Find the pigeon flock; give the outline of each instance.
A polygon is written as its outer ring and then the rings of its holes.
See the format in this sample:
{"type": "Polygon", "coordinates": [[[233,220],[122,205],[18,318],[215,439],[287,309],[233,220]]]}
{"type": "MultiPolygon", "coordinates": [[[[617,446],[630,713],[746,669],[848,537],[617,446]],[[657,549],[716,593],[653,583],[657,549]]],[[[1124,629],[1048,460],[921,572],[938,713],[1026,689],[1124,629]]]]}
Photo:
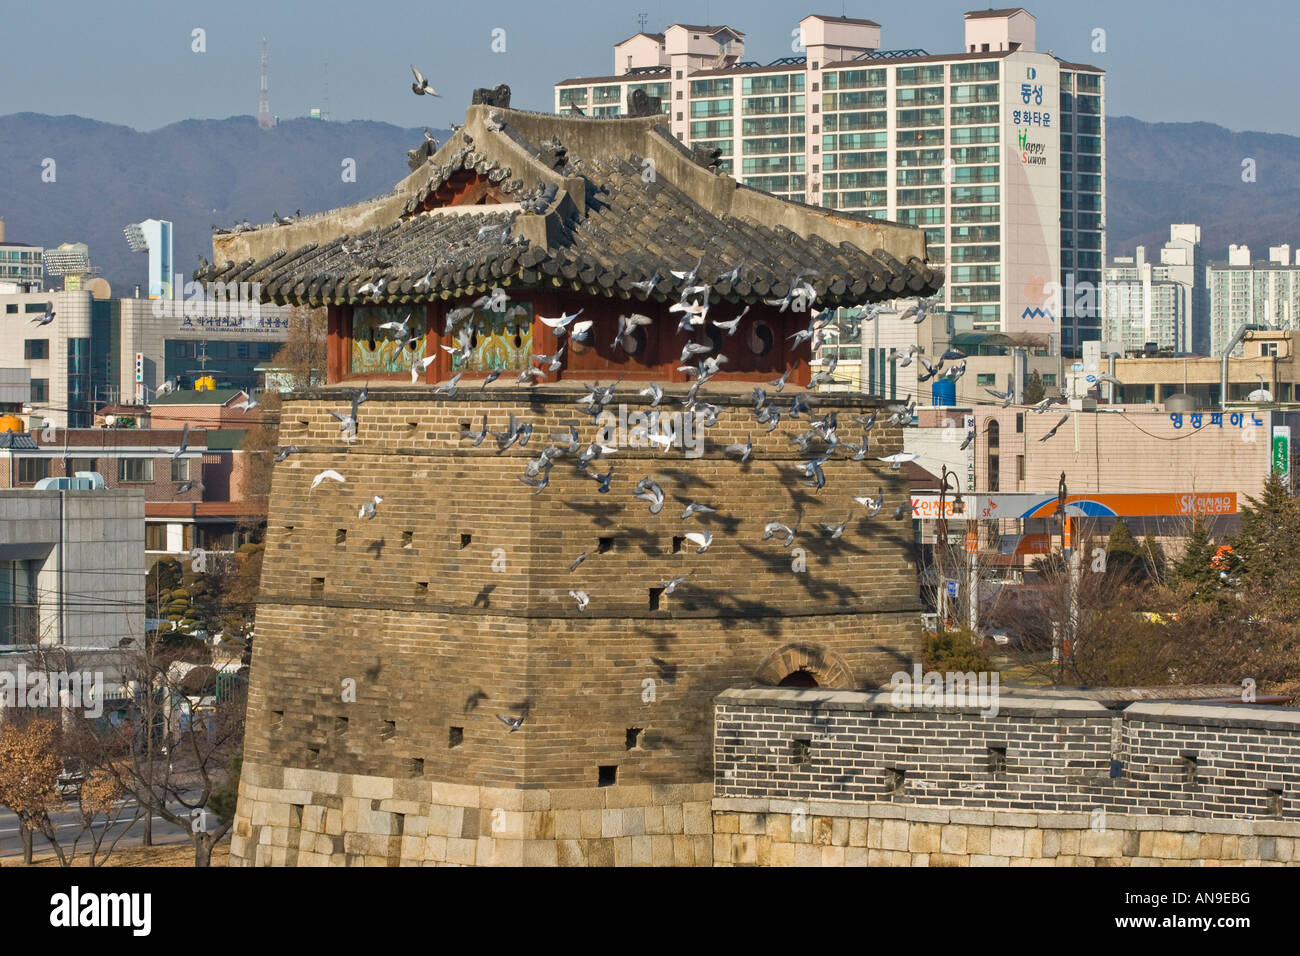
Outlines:
{"type": "MultiPolygon", "coordinates": [[[[839,415],[834,409],[818,417],[807,392],[781,399],[792,370],[754,389],[748,414],[770,434],[782,420],[807,422],[807,428],[789,438],[805,461],[796,468],[806,486],[820,490],[827,484],[823,465],[835,458],[861,462],[869,460],[870,431],[878,424],[899,426],[912,422],[916,401],[892,404],[865,417],[854,415],[847,428],[854,434],[841,439],[839,415]]],[[[546,491],[554,465],[569,460],[577,474],[594,482],[596,494],[609,494],[614,482],[616,449],[595,440],[583,443],[577,428],[569,425],[567,434],[554,435],[525,465],[520,480],[540,495],[546,491]]],[[[709,341],[688,343],[682,352],[680,368],[692,381],[679,405],[706,429],[718,424],[723,408],[706,401],[702,391],[728,361],[709,341]]],[[[517,382],[532,386],[563,366],[565,343],[590,341],[593,320],[581,320],[582,310],[553,318],[537,317],[558,342],[553,354],[536,354],[517,382]]],[[[463,365],[472,355],[479,312],[515,309],[502,289],[493,289],[489,295],[447,314],[444,335],[458,344],[442,347],[463,365]]],[[[673,273],[687,282],[679,300],[670,310],[682,313],[680,330],[703,330],[709,323],[731,337],[749,308],[726,320],[709,319],[708,285],[696,283],[699,265],[689,272],[673,273]]],[[[491,431],[486,413],[476,426],[461,428],[460,439],[477,448],[491,438],[499,455],[512,447],[527,448],[533,436],[533,424],[511,415],[502,431],[491,431]]],[[[811,313],[809,324],[792,337],[800,343],[826,329],[835,311],[810,308],[815,291],[799,275],[787,295],[769,304],[811,313]]],[[[597,426],[622,379],[608,384],[589,383],[575,406],[597,426]]],[[[667,502],[664,490],[653,476],[645,475],[631,487],[631,497],[647,505],[649,515],[659,515],[667,502]]],[[[344,442],[357,442],[360,409],[368,397],[364,390],[355,394],[347,412],[330,410],[344,442]]],[[[764,525],[761,541],[775,540],[786,550],[792,547],[800,529],[775,520],[764,525]]],[[[653,427],[636,426],[631,433],[665,454],[679,438],[653,427]]],[[[653,321],[644,315],[621,315],[613,346],[626,348],[635,330],[653,321]]],[[[745,469],[756,460],[752,436],[743,443],[726,444],[721,454],[745,469]]],[[[714,533],[706,529],[689,529],[679,537],[693,554],[706,554],[714,542],[714,533]]],[[[708,502],[687,500],[679,518],[685,524],[717,512],[708,502]]],[[[874,494],[853,496],[867,518],[875,517],[884,507],[883,487],[874,494]]],[[[852,509],[840,523],[823,523],[819,528],[827,540],[841,540],[855,515],[852,509]]],[[[406,341],[410,339],[410,314],[400,322],[385,322],[379,329],[406,341]]],[[[639,392],[656,411],[666,399],[663,386],[653,382],[639,392]]],[[[385,498],[370,494],[360,506],[359,518],[374,520],[385,498]]],[[[579,612],[585,612],[594,598],[589,591],[575,588],[567,592],[579,612]]],[[[434,387],[431,394],[456,395],[463,370],[434,387]]],[[[346,483],[343,474],[328,468],[312,478],[312,492],[325,481],[346,483]]],[[[894,454],[876,458],[896,471],[919,455],[894,454]]],[[[662,583],[662,594],[671,596],[688,577],[684,573],[662,583]]],[[[412,361],[413,383],[436,356],[422,356],[412,361]]],[[[871,321],[882,311],[877,307],[854,310],[854,321],[871,321]]],[[[894,521],[910,513],[910,498],[905,497],[891,515],[894,521]]],[[[296,445],[277,450],[277,463],[300,451],[296,445]]],[[[590,556],[585,551],[574,559],[569,570],[574,571],[590,556]]]]}

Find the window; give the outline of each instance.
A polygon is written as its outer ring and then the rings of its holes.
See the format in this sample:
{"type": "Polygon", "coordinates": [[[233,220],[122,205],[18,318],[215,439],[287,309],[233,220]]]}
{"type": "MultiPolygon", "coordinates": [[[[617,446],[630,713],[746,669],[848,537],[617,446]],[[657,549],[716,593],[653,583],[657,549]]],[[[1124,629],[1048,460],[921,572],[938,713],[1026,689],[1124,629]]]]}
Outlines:
{"type": "Polygon", "coordinates": [[[27,644],[35,643],[39,636],[39,610],[37,606],[37,562],[30,560],[0,561],[0,645],[27,644]]]}
{"type": "Polygon", "coordinates": [[[50,466],[49,458],[19,457],[17,461],[17,479],[19,483],[34,483],[49,476],[50,466]]]}
{"type": "Polygon", "coordinates": [[[49,401],[49,379],[38,379],[34,378],[30,380],[30,400],[32,404],[39,404],[49,401]]]}
{"type": "Polygon", "coordinates": [[[189,459],[179,458],[171,460],[171,480],[175,482],[184,482],[189,480],[189,459]]]}
{"type": "Polygon", "coordinates": [[[121,458],[118,462],[118,482],[151,482],[153,478],[153,460],[146,458],[121,458]]]}
{"type": "Polygon", "coordinates": [[[38,359],[48,359],[49,355],[49,345],[48,340],[35,340],[27,339],[24,344],[24,358],[29,360],[38,359]]]}
{"type": "Polygon", "coordinates": [[[94,472],[96,469],[96,459],[92,458],[73,458],[71,461],[71,470],[74,475],[78,472],[94,472]]]}
{"type": "Polygon", "coordinates": [[[996,383],[996,374],[992,373],[978,373],[976,376],[976,384],[979,386],[993,387],[996,383]]]}

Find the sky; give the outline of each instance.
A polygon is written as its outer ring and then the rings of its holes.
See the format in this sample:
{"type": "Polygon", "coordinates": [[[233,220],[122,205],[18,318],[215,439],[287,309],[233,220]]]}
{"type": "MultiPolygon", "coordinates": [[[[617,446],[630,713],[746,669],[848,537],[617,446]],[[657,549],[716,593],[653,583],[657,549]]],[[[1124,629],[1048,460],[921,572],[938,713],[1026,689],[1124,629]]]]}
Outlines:
{"type": "MultiPolygon", "coordinates": [[[[968,0],[590,0],[449,3],[432,0],[275,0],[226,0],[221,5],[173,0],[63,0],[58,3],[12,2],[0,16],[9,40],[0,59],[0,115],[21,112],[72,114],[149,131],[183,119],[255,115],[258,101],[260,39],[268,38],[270,109],[284,120],[327,105],[331,120],[379,120],[402,126],[443,127],[461,120],[474,88],[508,83],[516,108],[551,110],[553,82],[573,76],[606,75],[612,71],[613,44],[639,31],[639,12],[652,32],[675,22],[725,23],[747,34],[746,58],[766,62],[791,54],[791,31],[808,12],[865,17],[881,23],[884,49],[922,48],[931,53],[955,52],[963,46],[963,11],[979,8],[968,0]],[[420,67],[443,98],[415,97],[410,89],[412,62],[420,67]],[[496,30],[504,30],[504,52],[492,52],[496,30]],[[195,52],[195,30],[200,30],[204,52],[195,52]]],[[[1300,9],[1279,0],[1226,4],[1219,0],[1038,0],[1027,7],[1038,19],[1037,47],[1072,61],[1096,64],[1109,72],[1107,113],[1155,121],[1207,121],[1231,128],[1300,135],[1300,112],[1287,105],[1300,77],[1300,58],[1293,56],[1300,9]]]]}

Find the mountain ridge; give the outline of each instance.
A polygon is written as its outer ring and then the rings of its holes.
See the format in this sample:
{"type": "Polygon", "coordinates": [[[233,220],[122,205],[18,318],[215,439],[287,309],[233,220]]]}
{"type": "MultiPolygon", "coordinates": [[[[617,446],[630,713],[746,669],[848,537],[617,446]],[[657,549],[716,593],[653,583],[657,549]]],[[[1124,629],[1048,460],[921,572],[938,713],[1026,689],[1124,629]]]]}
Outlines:
{"type": "MultiPolygon", "coordinates": [[[[144,257],[130,251],[121,232],[127,224],[154,217],[174,222],[175,271],[190,273],[201,255],[210,257],[212,225],[227,227],[246,218],[255,223],[269,222],[272,214],[315,213],[385,193],[409,173],[405,152],[423,141],[422,129],[366,120],[335,122],[293,117],[264,132],[250,114],[219,119],[186,119],[148,132],[79,116],[25,112],[0,116],[0,210],[8,239],[51,248],[63,242],[87,242],[92,263],[102,268],[116,295],[129,295],[132,285],[145,282],[144,257]],[[343,182],[342,163],[355,160],[356,182],[343,182]],[[54,182],[42,181],[48,158],[54,160],[54,182]]],[[[1300,241],[1300,137],[1277,133],[1229,130],[1213,123],[1164,123],[1117,116],[1107,118],[1107,208],[1108,256],[1129,255],[1139,243],[1154,251],[1167,239],[1169,223],[1190,221],[1201,226],[1206,259],[1225,259],[1229,242],[1250,244],[1254,258],[1267,258],[1267,246],[1300,241]],[[1243,160],[1253,160],[1255,181],[1243,182],[1243,160]]],[[[433,130],[440,141],[451,135],[448,130],[433,130]]]]}

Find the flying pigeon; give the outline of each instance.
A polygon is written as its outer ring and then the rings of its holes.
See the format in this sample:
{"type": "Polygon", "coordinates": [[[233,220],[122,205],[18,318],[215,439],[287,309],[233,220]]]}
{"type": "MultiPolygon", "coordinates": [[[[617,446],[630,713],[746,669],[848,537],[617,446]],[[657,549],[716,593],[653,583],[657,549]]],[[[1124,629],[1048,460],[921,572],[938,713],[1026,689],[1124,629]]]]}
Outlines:
{"type": "Polygon", "coordinates": [[[416,81],[412,83],[412,90],[417,95],[428,95],[434,97],[440,97],[439,93],[431,87],[428,81],[414,65],[410,65],[416,81]]]}
{"type": "Polygon", "coordinates": [[[383,499],[381,496],[375,495],[372,499],[362,504],[358,514],[358,518],[363,518],[367,520],[372,520],[376,515],[377,506],[382,503],[383,499]]]}
{"type": "Polygon", "coordinates": [[[585,591],[579,590],[570,590],[568,594],[577,601],[578,611],[583,612],[586,610],[589,603],[589,597],[585,591]]]}
{"type": "Polygon", "coordinates": [[[1067,413],[1061,417],[1057,424],[1053,427],[1038,440],[1041,442],[1045,442],[1054,436],[1062,425],[1066,423],[1069,419],[1069,414],[1067,413]]]}
{"type": "Polygon", "coordinates": [[[713,540],[713,534],[707,531],[699,532],[692,532],[685,535],[685,539],[690,541],[698,545],[697,554],[701,554],[707,551],[713,540]]]}
{"type": "Polygon", "coordinates": [[[316,475],[313,480],[309,490],[313,490],[327,479],[333,480],[341,483],[345,482],[344,477],[336,471],[331,469],[327,469],[316,475]]]}

